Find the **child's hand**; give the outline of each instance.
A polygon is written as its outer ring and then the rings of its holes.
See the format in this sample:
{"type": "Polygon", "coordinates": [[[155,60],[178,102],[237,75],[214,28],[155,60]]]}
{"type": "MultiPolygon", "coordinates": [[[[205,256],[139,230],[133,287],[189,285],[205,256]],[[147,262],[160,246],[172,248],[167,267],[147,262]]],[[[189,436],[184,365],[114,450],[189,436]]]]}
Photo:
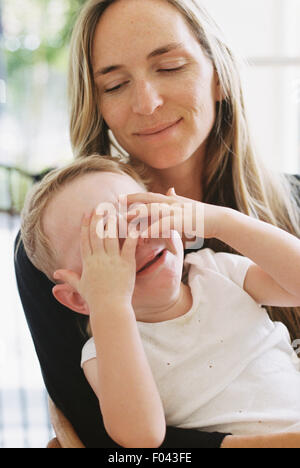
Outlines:
{"type": "MultiPolygon", "coordinates": [[[[126,195],[127,207],[135,203],[136,207],[128,212],[127,219],[129,223],[134,220],[136,221],[140,218],[146,220],[146,229],[143,230],[143,236],[148,237],[159,237],[163,235],[167,235],[166,226],[172,230],[178,231],[181,236],[195,236],[203,238],[210,238],[217,237],[218,226],[223,208],[218,206],[206,204],[183,197],[177,195],[174,189],[169,189],[166,195],[150,192],[126,195]],[[159,219],[151,219],[151,213],[159,213],[159,219]],[[147,224],[150,219],[150,225],[147,224]]],[[[123,196],[120,201],[124,203],[123,196]]]]}
{"type": "Polygon", "coordinates": [[[132,297],[134,291],[136,275],[136,264],[135,255],[138,238],[130,236],[125,239],[122,249],[120,248],[117,217],[110,217],[106,224],[102,216],[98,216],[93,212],[91,219],[85,216],[82,223],[81,230],[80,243],[82,262],[82,273],[81,278],[77,273],[66,270],[59,270],[54,273],[54,278],[70,284],[81,296],[87,302],[87,306],[103,304],[114,304],[131,305],[132,297]]]}

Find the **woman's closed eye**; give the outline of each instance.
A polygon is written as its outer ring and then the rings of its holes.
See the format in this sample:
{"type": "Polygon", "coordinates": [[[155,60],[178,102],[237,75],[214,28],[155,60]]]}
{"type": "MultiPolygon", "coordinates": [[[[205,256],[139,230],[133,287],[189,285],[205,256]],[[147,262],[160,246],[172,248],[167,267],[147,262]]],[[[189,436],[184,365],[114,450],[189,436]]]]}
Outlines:
{"type": "MultiPolygon", "coordinates": [[[[164,66],[158,69],[157,72],[162,73],[175,73],[181,71],[185,69],[186,65],[184,64],[185,65],[173,66],[164,66]]],[[[110,87],[106,88],[104,92],[107,93],[113,93],[118,91],[126,85],[130,83],[130,79],[110,87]]]]}
{"type": "Polygon", "coordinates": [[[182,70],[186,67],[184,65],[182,66],[180,66],[172,68],[162,68],[157,71],[161,72],[168,72],[166,73],[177,72],[182,70]]]}
{"type": "Polygon", "coordinates": [[[125,85],[129,83],[129,79],[128,81],[123,82],[115,85],[115,86],[105,89],[104,93],[112,93],[119,90],[120,89],[125,85]]]}

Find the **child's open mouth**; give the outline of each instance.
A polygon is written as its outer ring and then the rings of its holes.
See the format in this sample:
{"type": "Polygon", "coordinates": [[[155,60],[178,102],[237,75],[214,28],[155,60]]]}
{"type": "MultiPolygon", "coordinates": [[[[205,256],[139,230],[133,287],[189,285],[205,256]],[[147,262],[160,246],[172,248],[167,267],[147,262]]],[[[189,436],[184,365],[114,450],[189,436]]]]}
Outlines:
{"type": "Polygon", "coordinates": [[[162,250],[157,256],[150,261],[145,264],[137,273],[137,276],[143,276],[155,270],[163,263],[166,257],[167,253],[167,249],[162,250]]]}

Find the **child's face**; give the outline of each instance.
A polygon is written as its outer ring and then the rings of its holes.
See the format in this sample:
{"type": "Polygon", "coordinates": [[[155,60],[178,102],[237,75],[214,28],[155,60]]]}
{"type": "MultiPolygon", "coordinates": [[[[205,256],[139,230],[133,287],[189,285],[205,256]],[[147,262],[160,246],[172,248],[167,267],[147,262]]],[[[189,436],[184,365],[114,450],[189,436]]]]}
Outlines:
{"type": "MultiPolygon", "coordinates": [[[[79,239],[81,222],[83,214],[90,212],[101,203],[105,202],[113,204],[119,210],[118,198],[120,194],[129,194],[145,192],[145,189],[129,176],[112,173],[95,172],[84,176],[72,182],[59,193],[50,203],[46,210],[43,221],[45,232],[50,241],[51,245],[55,246],[59,260],[58,268],[72,270],[81,275],[82,268],[79,239]]],[[[183,245],[178,232],[172,231],[170,239],[149,239],[145,241],[140,238],[136,252],[137,272],[150,258],[166,249],[163,262],[160,261],[158,266],[153,265],[136,276],[136,283],[133,298],[133,306],[138,318],[140,312],[141,317],[146,308],[167,307],[169,302],[172,302],[180,289],[183,263],[183,245]],[[173,253],[169,250],[171,242],[173,253]]],[[[120,246],[122,247],[124,240],[120,238],[120,246]]]]}

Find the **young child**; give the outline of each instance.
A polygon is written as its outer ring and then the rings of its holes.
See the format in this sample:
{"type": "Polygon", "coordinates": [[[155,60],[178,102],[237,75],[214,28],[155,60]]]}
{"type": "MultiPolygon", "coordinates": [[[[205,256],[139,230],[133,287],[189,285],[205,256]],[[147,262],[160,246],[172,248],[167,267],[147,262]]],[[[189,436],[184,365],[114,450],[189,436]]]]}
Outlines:
{"type": "Polygon", "coordinates": [[[49,175],[30,193],[23,211],[22,236],[27,254],[36,267],[57,283],[53,290],[56,299],[74,311],[89,315],[93,337],[86,344],[82,353],[82,367],[87,379],[98,397],[106,430],[117,443],[125,447],[157,447],[163,442],[166,425],[244,435],[300,431],[300,382],[299,361],[293,350],[287,330],[281,323],[272,323],[262,305],[300,306],[300,240],[277,228],[226,208],[201,204],[205,216],[204,237],[215,237],[228,244],[244,256],[213,252],[210,248],[188,254],[185,259],[181,237],[177,231],[172,230],[169,238],[142,239],[135,235],[119,238],[120,219],[114,215],[108,220],[92,211],[102,202],[110,203],[120,213],[119,194],[127,195],[127,204],[142,203],[150,210],[153,203],[170,207],[169,215],[174,225],[182,215],[177,208],[172,215],[172,206],[196,202],[178,197],[172,189],[165,195],[147,193],[145,185],[129,166],[97,155],[73,162],[68,166],[49,175]],[[183,264],[188,270],[187,285],[182,280],[183,264]],[[116,235],[108,235],[113,227],[116,235]]]}

